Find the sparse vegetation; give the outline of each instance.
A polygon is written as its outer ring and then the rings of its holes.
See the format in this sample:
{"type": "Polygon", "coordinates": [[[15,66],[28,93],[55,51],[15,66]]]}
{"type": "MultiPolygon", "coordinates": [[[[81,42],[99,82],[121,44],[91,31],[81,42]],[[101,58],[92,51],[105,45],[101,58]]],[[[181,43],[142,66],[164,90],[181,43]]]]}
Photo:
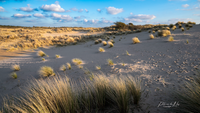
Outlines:
{"type": "Polygon", "coordinates": [[[12,78],[17,79],[18,76],[17,75],[15,72],[12,72],[11,75],[12,78]]]}
{"type": "Polygon", "coordinates": [[[97,40],[95,40],[95,44],[98,44],[100,42],[97,40]]]}
{"type": "Polygon", "coordinates": [[[99,52],[105,52],[105,50],[101,47],[99,47],[99,52]]]}
{"type": "Polygon", "coordinates": [[[174,38],[171,36],[169,36],[168,41],[174,41],[174,38]]]}
{"type": "Polygon", "coordinates": [[[20,69],[20,65],[15,64],[11,66],[11,69],[15,71],[19,71],[20,69]]]}
{"type": "Polygon", "coordinates": [[[106,41],[102,41],[103,45],[106,46],[107,44],[107,42],[106,41]]]}
{"type": "Polygon", "coordinates": [[[96,66],[97,71],[98,70],[101,70],[101,66],[96,66]]]}
{"type": "Polygon", "coordinates": [[[134,44],[139,43],[140,43],[140,39],[139,41],[138,37],[134,37],[133,39],[132,37],[132,40],[134,44]]]}
{"type": "Polygon", "coordinates": [[[42,57],[47,55],[42,51],[41,50],[37,52],[37,55],[42,57]]]}
{"type": "Polygon", "coordinates": [[[70,69],[71,69],[71,64],[69,63],[65,63],[67,64],[67,68],[70,69]]]}
{"type": "Polygon", "coordinates": [[[60,55],[56,54],[55,57],[56,58],[60,58],[60,55]]]}
{"type": "Polygon", "coordinates": [[[60,68],[61,71],[66,71],[66,66],[64,65],[63,64],[60,68]]]}
{"type": "Polygon", "coordinates": [[[149,35],[150,39],[154,39],[154,35],[152,34],[149,35]]]}
{"type": "Polygon", "coordinates": [[[111,59],[107,59],[108,65],[111,65],[109,66],[114,65],[113,60],[111,59]]]}
{"type": "Polygon", "coordinates": [[[129,57],[130,55],[128,51],[127,50],[126,53],[129,57]]]}
{"type": "Polygon", "coordinates": [[[169,30],[158,30],[158,36],[162,36],[165,37],[172,34],[171,33],[169,30]]]}
{"type": "Polygon", "coordinates": [[[188,38],[186,41],[187,44],[189,44],[188,38]]]}
{"type": "Polygon", "coordinates": [[[42,61],[45,61],[45,58],[42,58],[42,61]]]}
{"type": "Polygon", "coordinates": [[[45,77],[54,76],[55,75],[54,71],[51,67],[47,66],[44,66],[40,68],[39,73],[40,75],[45,77]]]}
{"type": "Polygon", "coordinates": [[[72,62],[76,65],[80,65],[84,63],[83,62],[82,60],[78,58],[74,58],[73,60],[72,58],[72,62]]]}
{"type": "Polygon", "coordinates": [[[102,39],[98,39],[98,42],[101,43],[102,41],[102,39]]]}
{"type": "Polygon", "coordinates": [[[109,41],[108,43],[110,47],[113,47],[115,45],[113,43],[109,41]]]}
{"type": "Polygon", "coordinates": [[[184,31],[184,28],[182,26],[181,30],[184,31]]]}

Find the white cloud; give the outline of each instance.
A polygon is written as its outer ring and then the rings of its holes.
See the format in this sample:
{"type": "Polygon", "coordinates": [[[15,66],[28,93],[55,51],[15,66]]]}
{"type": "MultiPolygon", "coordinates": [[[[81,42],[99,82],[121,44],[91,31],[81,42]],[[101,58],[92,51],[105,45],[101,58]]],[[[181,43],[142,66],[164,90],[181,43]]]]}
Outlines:
{"type": "Polygon", "coordinates": [[[71,8],[71,10],[76,11],[78,11],[78,9],[74,7],[75,8],[71,8]]]}
{"type": "Polygon", "coordinates": [[[123,12],[123,8],[117,9],[119,8],[112,7],[108,7],[107,9],[107,13],[113,15],[115,15],[119,13],[123,12]]]}
{"type": "Polygon", "coordinates": [[[10,18],[5,17],[1,17],[0,15],[0,20],[8,20],[10,18]]]}
{"type": "Polygon", "coordinates": [[[82,20],[87,23],[89,21],[86,19],[82,20]]]}
{"type": "Polygon", "coordinates": [[[29,12],[35,11],[39,11],[38,10],[36,7],[35,9],[30,7],[30,4],[27,4],[27,7],[22,7],[18,10],[22,11],[29,12]]]}
{"type": "Polygon", "coordinates": [[[157,17],[153,15],[137,14],[139,15],[132,15],[127,18],[124,18],[124,21],[127,22],[143,22],[143,20],[152,20],[157,17]]]}
{"type": "Polygon", "coordinates": [[[101,10],[101,9],[97,9],[97,10],[100,14],[101,10]]]}
{"type": "Polygon", "coordinates": [[[113,23],[113,21],[108,21],[110,20],[102,19],[104,20],[100,21],[100,23],[104,23],[108,24],[109,23],[113,23]]]}
{"type": "Polygon", "coordinates": [[[4,8],[0,6],[0,12],[4,12],[6,10],[4,8]]]}
{"type": "Polygon", "coordinates": [[[184,4],[184,5],[181,6],[185,8],[189,7],[189,5],[188,4],[184,4]]]}
{"type": "Polygon", "coordinates": [[[83,22],[85,23],[92,24],[96,24],[100,21],[96,19],[95,21],[94,19],[90,20],[84,19],[83,22]]]}
{"type": "Polygon", "coordinates": [[[83,12],[83,9],[81,9],[77,12],[83,12]]]}
{"type": "Polygon", "coordinates": [[[130,15],[134,14],[132,13],[131,11],[130,15]]]}
{"type": "Polygon", "coordinates": [[[50,11],[59,12],[63,12],[66,11],[62,8],[60,7],[62,6],[60,6],[58,1],[56,1],[55,4],[47,5],[43,5],[39,8],[44,11],[50,11]]]}
{"type": "Polygon", "coordinates": [[[52,19],[57,20],[61,22],[61,21],[64,22],[68,21],[72,21],[73,19],[71,16],[67,15],[61,15],[56,13],[52,13],[51,15],[52,19]]]}
{"type": "Polygon", "coordinates": [[[31,14],[14,14],[13,17],[18,18],[22,18],[31,17],[31,14]]]}
{"type": "Polygon", "coordinates": [[[88,14],[89,11],[86,9],[85,10],[88,14]]]}
{"type": "Polygon", "coordinates": [[[46,17],[42,14],[36,13],[32,15],[35,17],[39,18],[43,18],[46,17]]]}

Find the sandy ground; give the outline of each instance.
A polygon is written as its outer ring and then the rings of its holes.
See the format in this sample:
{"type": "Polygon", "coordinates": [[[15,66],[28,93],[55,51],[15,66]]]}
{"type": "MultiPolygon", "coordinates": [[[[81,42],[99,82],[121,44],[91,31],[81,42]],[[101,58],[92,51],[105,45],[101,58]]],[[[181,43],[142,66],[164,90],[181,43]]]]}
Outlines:
{"type": "MultiPolygon", "coordinates": [[[[50,56],[49,57],[45,57],[46,61],[42,61],[40,56],[39,57],[33,52],[26,55],[9,59],[1,60],[0,63],[0,96],[3,97],[7,95],[11,96],[15,96],[19,94],[24,87],[30,80],[34,78],[39,79],[40,77],[38,73],[39,68],[46,65],[51,67],[58,73],[62,76],[67,76],[74,80],[78,80],[88,76],[83,73],[85,72],[74,65],[72,65],[72,70],[68,70],[64,73],[59,70],[60,66],[69,62],[74,58],[78,58],[82,59],[85,63],[82,67],[87,68],[94,73],[98,73],[100,71],[95,69],[95,66],[100,65],[101,67],[101,71],[108,76],[125,76],[129,75],[141,77],[143,79],[145,91],[145,95],[142,96],[141,105],[143,110],[142,113],[146,112],[151,113],[167,113],[170,108],[157,107],[160,102],[164,102],[169,103],[176,101],[171,99],[171,93],[176,90],[181,90],[180,87],[185,81],[189,80],[193,77],[195,72],[195,68],[199,66],[200,62],[200,35],[199,28],[200,30],[200,25],[196,25],[188,31],[183,32],[179,29],[172,31],[173,36],[176,41],[170,42],[167,41],[168,37],[158,37],[155,39],[149,39],[149,32],[144,32],[126,35],[116,36],[115,41],[114,47],[110,48],[101,44],[95,45],[93,41],[88,42],[76,45],[69,46],[63,47],[53,47],[48,49],[42,48],[40,49],[50,56]],[[10,68],[12,64],[18,64],[21,66],[21,70],[17,72],[18,78],[14,79],[9,75],[13,72],[10,68]],[[136,36],[140,39],[141,43],[137,44],[132,44],[132,38],[136,36]],[[108,58],[113,59],[115,66],[107,66],[107,60],[108,58]],[[99,47],[103,47],[105,49],[105,53],[99,53],[98,50],[99,47]],[[55,54],[61,55],[61,58],[56,59],[55,54]],[[126,50],[131,54],[130,56],[126,55],[126,50]],[[188,38],[189,44],[185,43],[188,38]],[[126,64],[122,67],[122,62],[126,64]],[[118,40],[122,37],[121,41],[118,40]]],[[[0,101],[0,107],[2,104],[2,97],[0,101]]]]}

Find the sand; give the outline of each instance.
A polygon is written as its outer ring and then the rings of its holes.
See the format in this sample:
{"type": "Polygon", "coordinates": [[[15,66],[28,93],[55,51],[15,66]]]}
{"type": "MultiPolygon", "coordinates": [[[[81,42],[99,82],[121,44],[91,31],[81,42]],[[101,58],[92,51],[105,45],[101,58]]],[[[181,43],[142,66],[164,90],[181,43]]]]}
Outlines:
{"type": "MultiPolygon", "coordinates": [[[[170,98],[173,91],[181,90],[180,86],[184,84],[184,82],[189,80],[194,77],[195,69],[199,66],[200,62],[200,35],[199,28],[200,30],[200,25],[196,25],[188,31],[182,32],[179,28],[171,32],[173,34],[174,40],[173,42],[168,42],[168,37],[157,37],[154,39],[150,39],[148,31],[133,34],[123,35],[116,36],[115,40],[114,47],[110,48],[101,44],[94,44],[94,40],[76,45],[62,47],[40,48],[35,51],[41,50],[50,56],[48,57],[44,57],[47,61],[42,61],[41,57],[37,57],[36,52],[27,53],[26,56],[21,56],[13,58],[8,59],[0,60],[0,96],[5,97],[6,95],[11,96],[15,96],[19,94],[25,87],[30,80],[34,78],[36,79],[40,79],[38,72],[41,66],[50,66],[58,73],[62,76],[67,76],[73,80],[77,81],[83,78],[87,77],[83,70],[72,64],[72,70],[67,70],[66,73],[59,70],[60,66],[69,62],[74,58],[78,58],[82,59],[85,63],[82,68],[86,68],[95,73],[102,72],[108,76],[125,76],[129,75],[141,77],[143,79],[144,87],[145,91],[142,96],[141,104],[143,111],[139,112],[162,113],[166,113],[169,108],[159,107],[158,106],[160,102],[164,102],[169,103],[175,101],[170,98]],[[17,72],[18,78],[14,79],[9,75],[13,72],[10,68],[12,64],[18,64],[21,66],[21,70],[17,72]],[[142,43],[136,44],[132,44],[132,38],[137,36],[142,43]],[[110,57],[116,65],[108,66],[107,61],[110,57]],[[103,47],[106,51],[102,53],[98,52],[98,47],[103,47]],[[101,66],[101,71],[95,69],[97,65],[101,66]],[[55,58],[55,54],[59,54],[62,58],[55,58]],[[129,55],[125,54],[127,50],[131,54],[129,55]],[[189,44],[185,43],[188,38],[189,44]],[[122,63],[126,64],[123,67],[122,63]],[[118,40],[122,37],[121,41],[118,40]]],[[[2,97],[0,100],[0,106],[2,106],[2,97]]]]}

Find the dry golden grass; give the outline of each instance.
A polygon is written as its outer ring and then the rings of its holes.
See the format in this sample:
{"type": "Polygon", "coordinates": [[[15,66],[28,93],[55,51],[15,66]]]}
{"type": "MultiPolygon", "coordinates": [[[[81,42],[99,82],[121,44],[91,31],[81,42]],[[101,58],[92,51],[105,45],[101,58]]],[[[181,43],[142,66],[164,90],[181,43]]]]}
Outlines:
{"type": "Polygon", "coordinates": [[[61,77],[57,76],[53,78],[49,79],[49,78],[45,79],[35,80],[30,84],[25,92],[25,95],[22,96],[13,100],[18,100],[10,104],[5,102],[4,106],[4,110],[9,113],[14,111],[16,112],[25,113],[29,112],[34,113],[61,113],[90,112],[94,111],[97,112],[104,112],[108,110],[110,111],[122,113],[127,113],[131,112],[130,107],[132,99],[135,103],[134,104],[138,105],[141,97],[141,83],[132,77],[108,77],[103,74],[98,74],[96,75],[91,75],[91,80],[85,80],[84,82],[78,81],[81,85],[75,83],[70,81],[68,77],[61,77]]]}
{"type": "Polygon", "coordinates": [[[111,48],[112,47],[115,45],[113,43],[109,41],[108,44],[111,48]]]}
{"type": "Polygon", "coordinates": [[[51,67],[47,66],[44,66],[40,68],[39,73],[40,75],[45,77],[54,76],[55,75],[54,71],[51,67]]]}
{"type": "Polygon", "coordinates": [[[41,50],[37,52],[37,55],[42,57],[47,55],[42,51],[41,50]]]}
{"type": "Polygon", "coordinates": [[[61,71],[66,71],[66,66],[64,65],[63,64],[60,68],[61,71]]]}
{"type": "Polygon", "coordinates": [[[158,36],[162,36],[167,37],[165,36],[171,35],[171,32],[168,30],[159,30],[158,32],[158,36]]]}
{"type": "Polygon", "coordinates": [[[83,62],[82,60],[78,58],[74,58],[73,60],[72,58],[72,62],[76,65],[80,65],[84,63],[83,62]]]}
{"type": "Polygon", "coordinates": [[[133,39],[132,37],[132,40],[134,44],[139,43],[140,43],[140,39],[139,41],[138,37],[134,37],[133,39]]]}
{"type": "Polygon", "coordinates": [[[171,35],[168,39],[168,41],[174,41],[174,39],[171,35]]]}
{"type": "Polygon", "coordinates": [[[65,63],[67,64],[67,68],[70,69],[71,69],[71,64],[69,63],[65,63]]]}
{"type": "Polygon", "coordinates": [[[99,48],[99,52],[105,52],[104,48],[100,47],[99,48]]]}
{"type": "Polygon", "coordinates": [[[107,42],[106,41],[102,41],[102,43],[105,47],[107,44],[107,42]]]}
{"type": "Polygon", "coordinates": [[[19,71],[20,69],[20,65],[14,64],[15,65],[11,65],[11,69],[15,71],[19,71]]]}
{"type": "Polygon", "coordinates": [[[154,39],[154,35],[152,34],[149,35],[150,39],[154,39]]]}
{"type": "Polygon", "coordinates": [[[98,70],[101,70],[101,66],[96,66],[97,71],[98,70]]]}

